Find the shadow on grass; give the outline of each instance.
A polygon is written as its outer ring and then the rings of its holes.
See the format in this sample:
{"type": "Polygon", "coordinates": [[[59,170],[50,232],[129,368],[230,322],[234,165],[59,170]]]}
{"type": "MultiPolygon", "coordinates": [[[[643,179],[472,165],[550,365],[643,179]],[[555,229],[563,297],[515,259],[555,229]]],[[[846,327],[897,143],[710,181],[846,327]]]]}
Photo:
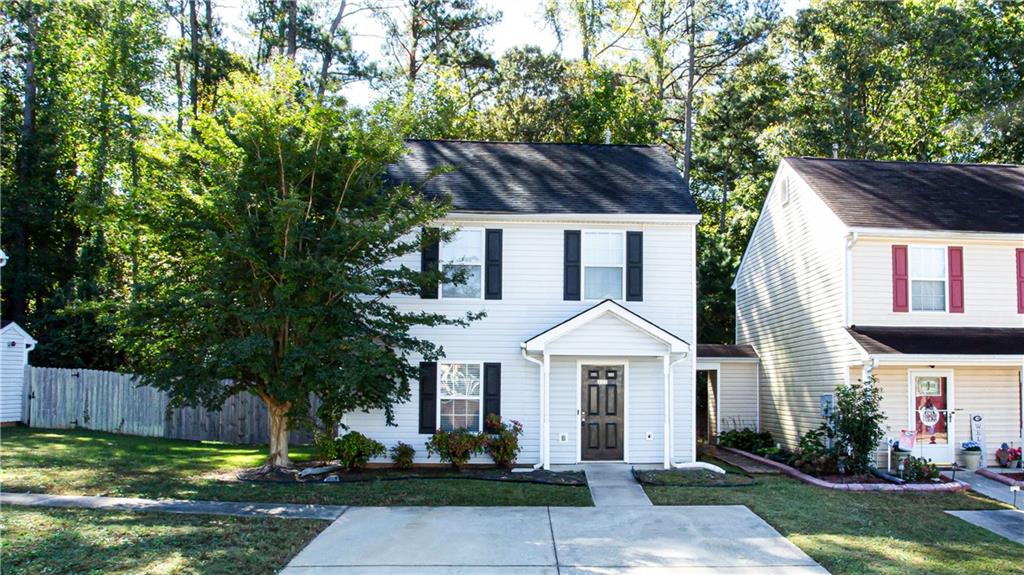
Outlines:
{"type": "Polygon", "coordinates": [[[84,510],[29,509],[8,507],[4,511],[4,573],[20,574],[77,573],[273,573],[281,567],[325,526],[327,522],[247,518],[229,518],[84,510]]]}

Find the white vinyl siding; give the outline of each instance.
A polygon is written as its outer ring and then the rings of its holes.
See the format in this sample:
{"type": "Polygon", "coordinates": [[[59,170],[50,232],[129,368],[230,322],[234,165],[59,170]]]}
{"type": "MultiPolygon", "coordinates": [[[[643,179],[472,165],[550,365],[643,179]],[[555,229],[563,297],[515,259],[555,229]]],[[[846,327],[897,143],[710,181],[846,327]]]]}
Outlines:
{"type": "MultiPolygon", "coordinates": [[[[693,226],[680,224],[595,225],[587,222],[548,223],[479,221],[466,227],[503,228],[503,300],[421,300],[415,296],[395,298],[402,310],[420,310],[458,316],[470,311],[485,311],[487,316],[466,328],[455,327],[419,328],[414,332],[443,346],[447,358],[502,363],[501,416],[519,420],[524,426],[519,462],[537,462],[539,440],[539,367],[521,357],[520,343],[595,305],[590,301],[563,301],[563,238],[565,229],[606,229],[610,231],[636,230],[644,232],[644,302],[622,302],[626,307],[693,345],[696,341],[694,329],[695,275],[693,257],[693,226]]],[[[395,426],[387,426],[380,411],[347,414],[344,423],[390,447],[400,440],[414,446],[418,462],[437,462],[436,457],[427,461],[424,443],[429,436],[418,434],[418,383],[411,382],[410,401],[395,408],[395,426]]],[[[675,368],[675,461],[692,461],[692,353],[675,368]]],[[[551,402],[552,464],[560,447],[555,423],[559,414],[571,418],[572,433],[577,432],[575,362],[571,360],[573,391],[562,396],[557,393],[552,375],[551,402]]],[[[619,357],[625,344],[606,338],[601,351],[618,350],[612,357],[619,357]]],[[[651,428],[662,435],[663,421],[642,425],[631,421],[630,431],[651,428]]],[[[416,252],[399,263],[418,270],[420,257],[416,252]]],[[[647,382],[663,394],[663,375],[659,364],[657,381],[647,382]]],[[[552,360],[552,373],[563,359],[552,360]]],[[[644,453],[650,442],[646,441],[638,453],[644,453]]],[[[642,340],[627,345],[649,345],[642,340]]],[[[487,462],[489,458],[482,456],[476,461],[487,462]]]]}
{"type": "Polygon", "coordinates": [[[939,247],[954,245],[963,247],[964,283],[964,313],[893,313],[892,308],[892,244],[908,244],[906,238],[870,238],[862,237],[852,250],[852,323],[856,325],[875,326],[929,326],[1024,327],[1024,316],[1017,313],[1015,248],[1024,247],[1024,242],[965,241],[956,239],[914,240],[911,245],[933,245],[939,247]]]}
{"type": "Polygon", "coordinates": [[[845,306],[844,278],[846,227],[784,162],[781,167],[745,254],[741,271],[735,283],[737,319],[736,343],[752,345],[759,354],[762,368],[760,387],[761,428],[772,433],[777,440],[791,447],[795,446],[799,436],[820,423],[819,404],[821,394],[830,393],[845,380],[846,365],[860,356],[843,327],[845,306]],[[789,203],[783,207],[777,200],[778,187],[787,177],[790,189],[789,203]]]}
{"type": "Polygon", "coordinates": [[[748,428],[757,429],[757,380],[758,362],[731,362],[723,359],[719,365],[719,372],[718,391],[716,395],[716,400],[718,412],[717,429],[719,433],[730,430],[748,428]]]}
{"type": "Polygon", "coordinates": [[[669,351],[668,345],[654,338],[613,315],[606,313],[562,337],[547,344],[546,348],[549,354],[570,354],[603,355],[609,357],[617,357],[623,354],[632,355],[662,355],[669,351]]]}
{"type": "Polygon", "coordinates": [[[15,327],[11,327],[0,338],[0,422],[17,422],[21,420],[24,397],[25,372],[28,361],[28,351],[26,347],[26,341],[15,327]]]}

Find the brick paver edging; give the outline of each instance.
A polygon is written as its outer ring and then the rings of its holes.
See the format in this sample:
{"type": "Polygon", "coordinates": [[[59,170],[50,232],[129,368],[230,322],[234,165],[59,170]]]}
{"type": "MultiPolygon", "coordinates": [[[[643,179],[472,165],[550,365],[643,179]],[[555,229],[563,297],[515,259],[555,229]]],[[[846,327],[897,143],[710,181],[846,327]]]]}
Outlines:
{"type": "Polygon", "coordinates": [[[948,492],[964,491],[970,489],[969,485],[958,480],[945,483],[929,484],[909,484],[899,485],[886,483],[876,484],[852,483],[847,484],[833,483],[806,474],[790,466],[744,451],[728,447],[718,446],[718,449],[744,456],[758,462],[778,469],[783,473],[803,482],[823,488],[829,489],[851,491],[891,491],[948,492]]]}
{"type": "Polygon", "coordinates": [[[1008,486],[1024,486],[1024,482],[1018,481],[1011,478],[1007,477],[1002,474],[993,472],[984,468],[980,468],[974,472],[983,477],[999,482],[1008,486]]]}

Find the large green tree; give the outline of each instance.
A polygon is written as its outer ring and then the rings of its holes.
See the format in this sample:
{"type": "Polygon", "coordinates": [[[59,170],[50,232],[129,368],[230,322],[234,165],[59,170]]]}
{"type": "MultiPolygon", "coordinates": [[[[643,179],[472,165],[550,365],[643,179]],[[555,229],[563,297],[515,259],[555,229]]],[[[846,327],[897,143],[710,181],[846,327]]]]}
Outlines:
{"type": "Polygon", "coordinates": [[[419,373],[411,358],[438,359],[442,349],[410,334],[415,326],[466,325],[475,315],[458,316],[403,310],[393,298],[415,295],[423,283],[455,279],[394,264],[421,249],[425,225],[444,215],[446,207],[406,187],[387,187],[382,178],[383,169],[401,152],[401,141],[388,126],[371,124],[357,111],[322,106],[292,65],[278,61],[263,78],[236,73],[222,91],[222,111],[199,114],[193,138],[168,129],[165,139],[147,153],[148,191],[138,212],[140,224],[158,241],[145,264],[150,280],[137,284],[135,299],[119,314],[120,341],[150,385],[169,391],[175,405],[202,404],[216,409],[231,394],[247,391],[261,398],[270,414],[270,466],[288,465],[288,430],[308,421],[311,396],[320,398],[319,417],[334,423],[351,410],[382,409],[390,423],[394,404],[409,398],[409,381],[419,373]]]}

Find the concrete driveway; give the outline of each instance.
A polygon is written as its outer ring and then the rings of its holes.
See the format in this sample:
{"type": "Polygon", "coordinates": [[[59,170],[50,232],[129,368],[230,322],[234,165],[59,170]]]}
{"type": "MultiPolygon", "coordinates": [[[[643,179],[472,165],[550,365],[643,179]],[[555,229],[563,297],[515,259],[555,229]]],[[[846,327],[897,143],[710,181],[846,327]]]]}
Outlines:
{"type": "Polygon", "coordinates": [[[818,575],[828,573],[745,506],[579,508],[511,507],[408,507],[350,508],[291,561],[282,575],[423,574],[553,574],[615,573],[698,574],[755,574],[818,575]]]}

